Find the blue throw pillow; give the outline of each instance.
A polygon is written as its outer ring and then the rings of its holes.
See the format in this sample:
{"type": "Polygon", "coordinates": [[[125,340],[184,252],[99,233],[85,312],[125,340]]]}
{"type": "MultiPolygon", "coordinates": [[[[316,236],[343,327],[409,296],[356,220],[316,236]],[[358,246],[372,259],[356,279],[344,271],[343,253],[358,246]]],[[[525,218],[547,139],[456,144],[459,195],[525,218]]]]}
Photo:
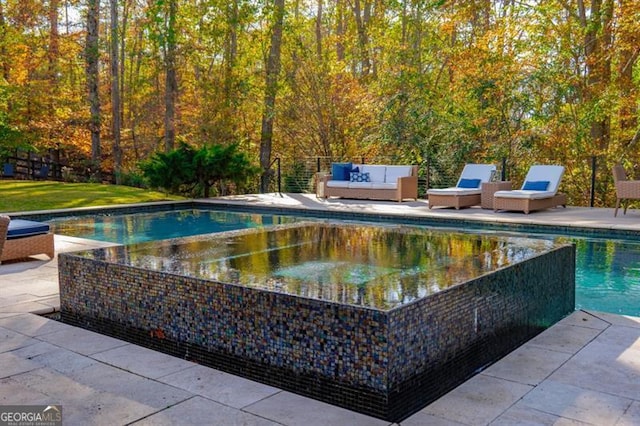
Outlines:
{"type": "Polygon", "coordinates": [[[361,173],[359,172],[351,172],[350,175],[350,182],[370,182],[370,173],[366,172],[361,173]]]}
{"type": "Polygon", "coordinates": [[[352,169],[352,163],[332,163],[332,179],[335,180],[348,181],[350,178],[350,173],[352,169]]]}
{"type": "Polygon", "coordinates": [[[542,191],[546,191],[548,188],[550,182],[548,181],[526,181],[524,184],[522,189],[525,190],[542,191]]]}
{"type": "Polygon", "coordinates": [[[460,188],[476,189],[480,186],[481,180],[482,179],[467,179],[461,178],[457,186],[460,188]]]}

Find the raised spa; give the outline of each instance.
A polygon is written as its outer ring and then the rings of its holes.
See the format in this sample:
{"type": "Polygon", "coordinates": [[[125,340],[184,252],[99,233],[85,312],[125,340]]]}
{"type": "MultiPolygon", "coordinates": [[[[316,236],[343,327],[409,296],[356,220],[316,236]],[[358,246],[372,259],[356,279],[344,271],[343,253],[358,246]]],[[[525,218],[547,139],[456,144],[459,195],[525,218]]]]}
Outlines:
{"type": "Polygon", "coordinates": [[[540,240],[445,232],[415,227],[318,223],[301,223],[271,228],[238,231],[59,255],[61,310],[63,320],[328,402],[392,421],[400,421],[573,311],[575,282],[574,246],[540,240]]]}

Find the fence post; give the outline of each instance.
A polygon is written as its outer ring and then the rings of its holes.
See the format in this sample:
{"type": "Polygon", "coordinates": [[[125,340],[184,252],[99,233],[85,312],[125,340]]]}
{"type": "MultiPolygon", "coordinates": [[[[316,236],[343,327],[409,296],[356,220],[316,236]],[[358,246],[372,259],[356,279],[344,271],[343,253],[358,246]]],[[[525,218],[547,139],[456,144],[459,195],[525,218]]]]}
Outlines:
{"type": "Polygon", "coordinates": [[[320,157],[316,157],[317,168],[316,172],[318,172],[318,174],[321,170],[321,161],[320,157]]]}
{"type": "Polygon", "coordinates": [[[592,208],[594,207],[595,195],[596,173],[596,156],[594,155],[591,159],[591,182],[590,203],[590,207],[592,208]]]}
{"type": "Polygon", "coordinates": [[[281,193],[281,166],[280,157],[278,157],[276,158],[277,164],[277,179],[278,193],[281,193]]]}
{"type": "Polygon", "coordinates": [[[503,157],[502,160],[501,179],[501,181],[505,181],[507,180],[506,165],[507,162],[506,157],[503,157]]]}
{"type": "Polygon", "coordinates": [[[428,190],[430,187],[430,157],[427,157],[426,166],[426,189],[424,190],[428,190]]]}

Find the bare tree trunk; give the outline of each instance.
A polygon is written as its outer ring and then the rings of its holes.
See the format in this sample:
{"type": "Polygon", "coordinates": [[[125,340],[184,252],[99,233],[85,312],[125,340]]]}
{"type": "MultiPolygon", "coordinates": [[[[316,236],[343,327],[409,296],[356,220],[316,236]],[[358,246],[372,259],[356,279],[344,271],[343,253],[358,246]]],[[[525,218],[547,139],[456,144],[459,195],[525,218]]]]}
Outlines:
{"type": "Polygon", "coordinates": [[[87,17],[87,31],[85,51],[86,63],[86,69],[90,110],[89,130],[91,135],[92,161],[94,169],[93,172],[100,176],[101,158],[100,129],[101,125],[99,89],[99,18],[100,0],[88,0],[87,17]]]}
{"type": "Polygon", "coordinates": [[[358,43],[360,54],[360,62],[361,70],[360,75],[365,76],[369,75],[371,70],[371,63],[369,55],[369,43],[366,28],[367,12],[369,8],[362,9],[361,0],[354,0],[353,11],[355,18],[357,31],[358,43]]]}
{"type": "Polygon", "coordinates": [[[49,35],[48,58],[48,64],[49,80],[53,89],[57,88],[58,74],[59,42],[58,19],[58,8],[59,4],[58,0],[50,0],[49,3],[49,12],[48,10],[50,29],[49,35]]]}
{"type": "MultiPolygon", "coordinates": [[[[47,104],[48,115],[52,121],[56,118],[55,109],[55,104],[57,101],[59,81],[58,73],[59,71],[59,42],[58,19],[58,12],[59,4],[58,0],[50,0],[48,14],[50,28],[49,35],[49,44],[47,53],[48,59],[48,68],[49,90],[47,104]]],[[[48,131],[48,137],[51,148],[57,141],[58,126],[49,126],[48,131]]],[[[54,173],[58,172],[56,169],[54,173]]]]}
{"type": "Polygon", "coordinates": [[[132,47],[132,51],[135,52],[135,59],[133,64],[129,66],[128,81],[131,83],[126,86],[126,97],[128,100],[128,108],[126,112],[127,121],[129,124],[133,148],[134,158],[138,161],[141,157],[137,141],[137,123],[136,116],[134,113],[138,109],[137,104],[133,103],[134,95],[134,85],[130,82],[139,81],[142,59],[143,50],[138,47],[142,45],[143,34],[143,30],[138,30],[132,47]]]}
{"type": "Polygon", "coordinates": [[[316,52],[318,59],[322,58],[323,47],[322,44],[323,40],[322,33],[323,6],[323,0],[317,0],[317,10],[315,26],[316,44],[316,52]]]}
{"type": "MultiPolygon", "coordinates": [[[[581,24],[586,30],[585,35],[586,79],[585,98],[586,102],[593,101],[599,94],[604,93],[609,84],[611,77],[611,62],[608,52],[611,42],[611,25],[613,10],[612,0],[592,0],[588,15],[583,0],[578,0],[578,8],[581,24]]],[[[607,113],[593,119],[590,129],[590,135],[596,150],[606,150],[609,144],[610,136],[610,117],[607,113]]]]}
{"type": "Polygon", "coordinates": [[[121,184],[121,178],[122,154],[121,149],[121,116],[120,105],[121,107],[119,76],[120,75],[119,62],[119,43],[118,20],[118,0],[110,0],[111,28],[111,94],[112,120],[113,149],[114,161],[114,169],[116,184],[121,184]]]}
{"type": "Polygon", "coordinates": [[[127,32],[129,17],[131,3],[127,0],[123,0],[123,13],[120,30],[120,62],[119,66],[120,84],[120,93],[121,97],[120,102],[121,125],[127,128],[124,120],[125,114],[124,114],[126,91],[126,48],[127,32]]]}
{"type": "Polygon", "coordinates": [[[345,27],[344,18],[344,0],[336,0],[336,15],[337,13],[336,22],[336,34],[337,38],[336,45],[336,54],[338,62],[343,62],[345,58],[344,36],[346,31],[345,27]]]}
{"type": "Polygon", "coordinates": [[[177,38],[175,25],[176,19],[177,7],[176,0],[170,0],[168,3],[168,10],[166,18],[167,26],[166,26],[165,59],[165,117],[164,119],[165,133],[164,137],[165,141],[165,151],[168,152],[174,149],[176,133],[175,124],[175,107],[177,95],[176,58],[176,38],[177,38]]]}
{"type": "Polygon", "coordinates": [[[233,75],[236,60],[237,50],[238,22],[238,0],[230,0],[227,5],[227,31],[225,43],[225,78],[224,82],[225,98],[225,103],[226,107],[230,107],[233,94],[233,84],[234,80],[233,75]]]}
{"type": "Polygon", "coordinates": [[[4,14],[4,7],[3,2],[4,1],[0,0],[0,60],[3,62],[1,67],[2,77],[6,80],[4,81],[9,81],[10,74],[10,70],[9,59],[7,55],[6,48],[7,35],[6,28],[6,24],[4,14]]]}
{"type": "Polygon", "coordinates": [[[262,193],[268,192],[269,182],[273,132],[273,126],[275,115],[275,103],[277,91],[277,85],[281,62],[281,53],[282,33],[284,17],[284,0],[274,0],[274,9],[273,24],[271,38],[271,44],[267,61],[266,74],[266,82],[260,146],[260,164],[263,171],[261,176],[260,189],[262,193]]]}

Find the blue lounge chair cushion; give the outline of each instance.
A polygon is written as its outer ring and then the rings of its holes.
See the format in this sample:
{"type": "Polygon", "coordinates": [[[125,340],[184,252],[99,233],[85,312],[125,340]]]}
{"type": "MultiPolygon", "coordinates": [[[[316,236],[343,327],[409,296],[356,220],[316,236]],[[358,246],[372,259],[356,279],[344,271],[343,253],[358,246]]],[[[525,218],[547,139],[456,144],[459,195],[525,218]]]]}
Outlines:
{"type": "Polygon", "coordinates": [[[44,234],[48,233],[50,229],[49,224],[34,221],[18,219],[12,219],[9,223],[7,235],[7,239],[26,237],[35,235],[44,234]]]}
{"type": "Polygon", "coordinates": [[[353,165],[349,162],[350,163],[332,163],[332,180],[349,181],[350,179],[350,174],[352,170],[353,165]]]}
{"type": "Polygon", "coordinates": [[[546,191],[548,188],[550,182],[548,181],[526,181],[524,184],[522,189],[525,190],[542,191],[546,191]]]}
{"type": "Polygon", "coordinates": [[[460,188],[471,188],[475,189],[479,187],[481,182],[481,179],[469,179],[461,178],[457,186],[460,188]]]}

